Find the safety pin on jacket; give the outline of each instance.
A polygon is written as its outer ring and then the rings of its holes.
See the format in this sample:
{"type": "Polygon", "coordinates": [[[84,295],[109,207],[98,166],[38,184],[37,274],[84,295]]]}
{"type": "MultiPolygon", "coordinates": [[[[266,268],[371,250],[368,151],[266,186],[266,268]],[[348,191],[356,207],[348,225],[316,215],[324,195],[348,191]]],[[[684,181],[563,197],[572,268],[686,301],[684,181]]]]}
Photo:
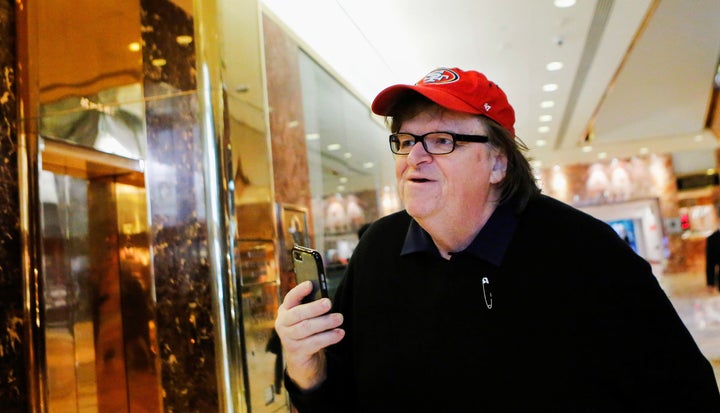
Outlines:
{"type": "Polygon", "coordinates": [[[490,283],[488,277],[483,277],[482,280],[483,295],[484,297],[485,303],[488,309],[492,309],[493,302],[492,301],[492,292],[490,288],[490,283]]]}

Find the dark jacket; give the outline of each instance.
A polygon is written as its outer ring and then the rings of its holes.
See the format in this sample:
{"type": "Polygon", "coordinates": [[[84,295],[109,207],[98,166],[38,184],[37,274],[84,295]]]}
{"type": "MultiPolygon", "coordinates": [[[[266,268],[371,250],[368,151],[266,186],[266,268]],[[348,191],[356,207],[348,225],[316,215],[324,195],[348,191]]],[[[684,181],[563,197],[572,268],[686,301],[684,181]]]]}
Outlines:
{"type": "Polygon", "coordinates": [[[711,235],[707,237],[706,242],[706,284],[709,286],[714,286],[716,285],[720,287],[720,283],[718,277],[720,274],[720,230],[716,230],[711,235]]]}
{"type": "Polygon", "coordinates": [[[365,234],[356,249],[335,301],[335,310],[344,314],[347,334],[341,343],[328,349],[328,380],[317,390],[303,394],[288,385],[293,402],[302,412],[663,412],[720,412],[720,399],[711,366],[702,355],[655,278],[648,263],[632,251],[608,225],[549,197],[534,197],[517,219],[514,233],[498,232],[498,210],[477,236],[492,250],[492,240],[510,239],[497,264],[463,251],[444,261],[435,250],[400,255],[411,220],[405,211],[380,219],[365,234]]]}

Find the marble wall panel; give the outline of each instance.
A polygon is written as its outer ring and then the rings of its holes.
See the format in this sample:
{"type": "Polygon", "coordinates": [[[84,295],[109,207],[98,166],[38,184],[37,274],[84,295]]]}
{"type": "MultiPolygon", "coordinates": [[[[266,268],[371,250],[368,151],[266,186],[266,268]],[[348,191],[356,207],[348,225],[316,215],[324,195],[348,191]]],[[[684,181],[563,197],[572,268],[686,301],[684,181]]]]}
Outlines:
{"type": "Polygon", "coordinates": [[[278,202],[295,204],[311,208],[311,198],[302,102],[302,94],[298,58],[299,46],[271,19],[264,15],[263,22],[268,90],[268,100],[270,108],[270,129],[272,144],[273,172],[276,198],[278,202]]]}
{"type": "Polygon", "coordinates": [[[150,201],[152,243],[157,309],[157,331],[162,367],[163,402],[165,411],[209,413],[219,411],[215,359],[210,270],[208,259],[207,225],[205,221],[202,146],[199,124],[196,88],[194,47],[177,43],[177,35],[193,35],[193,18],[183,10],[167,0],[142,0],[144,80],[148,141],[147,184],[150,201]],[[164,59],[165,65],[158,65],[158,59],[164,59]]]}
{"type": "MultiPolygon", "coordinates": [[[[308,209],[308,228],[313,229],[311,195],[302,103],[302,94],[298,58],[299,47],[295,41],[291,39],[281,27],[271,19],[263,15],[263,30],[268,90],[268,101],[270,108],[270,126],[275,196],[276,202],[298,205],[308,209]]],[[[280,268],[280,294],[282,298],[295,284],[294,273],[286,268],[280,268]]],[[[315,236],[311,233],[311,239],[315,236]]]]}
{"type": "Polygon", "coordinates": [[[21,242],[19,208],[17,162],[17,109],[15,73],[17,55],[15,44],[15,1],[3,0],[0,3],[0,304],[0,373],[0,404],[2,412],[27,412],[27,369],[25,363],[23,349],[23,298],[21,264],[21,242]]]}

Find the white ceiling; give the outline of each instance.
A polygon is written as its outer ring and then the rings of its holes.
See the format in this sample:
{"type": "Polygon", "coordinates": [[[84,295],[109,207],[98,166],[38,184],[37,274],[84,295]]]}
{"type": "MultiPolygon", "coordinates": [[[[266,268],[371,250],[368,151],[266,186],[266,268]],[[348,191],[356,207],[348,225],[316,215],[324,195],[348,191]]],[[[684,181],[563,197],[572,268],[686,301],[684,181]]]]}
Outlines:
{"type": "MultiPolygon", "coordinates": [[[[713,152],[718,140],[704,127],[720,52],[720,0],[578,0],[574,7],[556,8],[551,0],[446,0],[441,2],[424,0],[260,0],[265,12],[285,26],[305,49],[368,106],[378,91],[394,83],[414,83],[435,67],[457,67],[482,71],[505,90],[517,113],[516,133],[531,149],[529,155],[546,165],[595,162],[603,151],[609,158],[635,156],[644,148],[656,153],[673,153],[678,158],[676,173],[694,172],[677,168],[704,170],[715,166],[713,152]],[[546,63],[562,61],[563,69],[553,72],[546,70],[546,63]],[[559,85],[555,92],[543,92],[542,87],[549,82],[559,85]],[[581,151],[590,131],[592,152],[581,151]],[[553,108],[540,108],[541,101],[554,100],[553,108]],[[549,122],[540,121],[541,114],[553,116],[549,122]],[[541,126],[549,126],[549,132],[539,132],[541,126]]],[[[387,152],[386,142],[381,139],[377,150],[387,152]]]]}

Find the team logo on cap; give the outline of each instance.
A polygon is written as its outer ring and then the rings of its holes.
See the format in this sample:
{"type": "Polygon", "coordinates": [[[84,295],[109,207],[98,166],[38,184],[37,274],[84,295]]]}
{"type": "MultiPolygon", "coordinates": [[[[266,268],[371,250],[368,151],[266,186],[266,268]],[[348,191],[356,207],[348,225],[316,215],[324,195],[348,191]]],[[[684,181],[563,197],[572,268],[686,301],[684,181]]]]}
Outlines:
{"type": "Polygon", "coordinates": [[[459,79],[459,75],[453,71],[448,69],[440,68],[434,70],[425,76],[418,84],[443,84],[455,82],[459,79]]]}

